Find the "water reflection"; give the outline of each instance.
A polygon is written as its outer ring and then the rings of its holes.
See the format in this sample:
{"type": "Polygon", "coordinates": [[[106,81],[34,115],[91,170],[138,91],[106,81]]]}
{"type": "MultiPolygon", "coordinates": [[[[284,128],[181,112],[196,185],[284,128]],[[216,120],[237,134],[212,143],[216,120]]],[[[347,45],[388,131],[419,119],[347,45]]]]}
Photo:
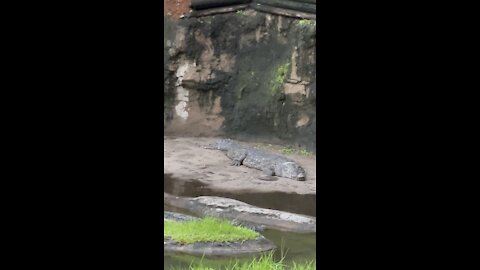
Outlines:
{"type": "MultiPolygon", "coordinates": [[[[316,216],[316,195],[309,195],[291,194],[278,192],[262,193],[251,192],[247,193],[216,191],[211,189],[206,185],[198,181],[192,180],[187,181],[173,178],[166,174],[164,180],[164,191],[173,195],[194,197],[203,195],[208,196],[219,196],[226,197],[238,200],[260,207],[275,209],[295,213],[316,216]]],[[[278,247],[274,255],[276,260],[280,260],[283,255],[285,264],[291,265],[293,261],[298,264],[315,260],[316,256],[316,233],[304,234],[298,234],[266,229],[262,234],[274,243],[278,247]]],[[[189,266],[197,264],[201,261],[203,266],[207,266],[213,269],[221,269],[221,266],[228,265],[231,259],[214,259],[202,258],[185,255],[164,254],[164,269],[189,269],[189,266]]],[[[164,205],[165,211],[170,211],[187,214],[194,215],[186,210],[164,205]]],[[[250,260],[251,258],[238,259],[240,260],[250,260]]]]}
{"type": "Polygon", "coordinates": [[[220,196],[238,200],[258,207],[267,208],[290,212],[299,214],[303,214],[312,216],[316,216],[316,194],[298,194],[278,192],[253,192],[249,191],[248,193],[234,192],[218,191],[210,189],[207,185],[195,180],[185,180],[173,178],[170,174],[164,174],[164,191],[173,195],[194,197],[199,196],[220,196]]]}

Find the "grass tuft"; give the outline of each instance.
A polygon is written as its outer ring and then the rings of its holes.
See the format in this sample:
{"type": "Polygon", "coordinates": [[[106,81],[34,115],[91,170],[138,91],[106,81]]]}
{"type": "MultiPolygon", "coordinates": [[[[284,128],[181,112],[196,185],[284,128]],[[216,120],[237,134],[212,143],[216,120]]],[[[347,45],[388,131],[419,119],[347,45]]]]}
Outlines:
{"type": "Polygon", "coordinates": [[[316,269],[316,265],[315,261],[311,261],[304,264],[295,264],[297,263],[293,262],[293,267],[290,269],[295,270],[314,270],[316,269]]]}
{"type": "Polygon", "coordinates": [[[253,240],[259,237],[258,233],[247,228],[233,225],[228,221],[209,217],[208,218],[183,222],[179,222],[170,220],[164,220],[164,237],[170,237],[176,241],[185,244],[189,244],[199,242],[229,242],[247,240],[253,240]]]}
{"type": "MultiPolygon", "coordinates": [[[[293,262],[293,265],[289,266],[284,263],[284,256],[281,260],[277,261],[274,260],[273,251],[265,254],[264,253],[261,257],[252,259],[251,261],[242,261],[236,260],[232,261],[227,265],[220,269],[229,270],[316,270],[316,265],[315,261],[310,261],[305,263],[299,264],[293,262]]],[[[187,270],[214,270],[215,268],[203,265],[202,261],[197,265],[191,264],[187,270]]],[[[173,268],[176,269],[181,270],[183,269],[177,268],[173,268]]]]}
{"type": "Polygon", "coordinates": [[[304,19],[297,21],[297,25],[303,27],[310,26],[314,26],[316,25],[316,21],[312,20],[304,19]]]}
{"type": "Polygon", "coordinates": [[[270,87],[270,92],[272,96],[273,96],[280,92],[287,76],[288,71],[290,64],[291,63],[286,63],[282,65],[281,65],[275,70],[273,75],[273,79],[270,83],[271,89],[270,87]]]}
{"type": "Polygon", "coordinates": [[[313,155],[313,153],[305,149],[300,149],[300,150],[290,146],[287,146],[280,149],[280,152],[283,154],[296,154],[304,156],[309,156],[313,155]]]}
{"type": "Polygon", "coordinates": [[[236,14],[241,16],[245,16],[246,14],[245,10],[239,10],[235,12],[237,13],[236,14]]]}
{"type": "Polygon", "coordinates": [[[281,149],[280,150],[281,153],[284,154],[292,154],[296,153],[296,149],[293,149],[295,148],[288,146],[286,146],[281,149]]]}

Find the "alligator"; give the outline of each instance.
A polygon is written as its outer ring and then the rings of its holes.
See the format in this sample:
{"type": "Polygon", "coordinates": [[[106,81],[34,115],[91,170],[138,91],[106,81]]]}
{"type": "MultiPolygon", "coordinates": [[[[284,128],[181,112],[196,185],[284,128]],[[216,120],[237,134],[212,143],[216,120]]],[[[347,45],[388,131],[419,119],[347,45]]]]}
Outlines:
{"type": "Polygon", "coordinates": [[[243,165],[252,168],[260,170],[267,176],[276,176],[289,178],[300,181],[305,181],[306,174],[304,169],[294,161],[279,155],[270,153],[257,149],[240,145],[239,143],[230,139],[221,139],[203,148],[208,149],[220,150],[226,153],[226,154],[232,161],[231,165],[236,166],[243,165]]]}

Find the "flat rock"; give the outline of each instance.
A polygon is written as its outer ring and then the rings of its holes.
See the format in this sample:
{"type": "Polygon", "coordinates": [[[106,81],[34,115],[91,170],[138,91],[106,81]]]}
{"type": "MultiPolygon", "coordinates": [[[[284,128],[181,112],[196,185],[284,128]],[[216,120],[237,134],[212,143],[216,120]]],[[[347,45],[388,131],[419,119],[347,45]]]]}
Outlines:
{"type": "Polygon", "coordinates": [[[168,238],[164,238],[164,252],[169,253],[177,253],[204,256],[233,256],[252,255],[268,251],[274,249],[276,246],[269,240],[262,236],[261,236],[255,240],[250,240],[234,242],[200,242],[192,244],[182,244],[168,238]]]}
{"type": "Polygon", "coordinates": [[[164,212],[164,220],[172,220],[180,222],[194,220],[198,219],[198,218],[188,215],[173,212],[165,211],[164,212]]]}
{"type": "Polygon", "coordinates": [[[211,196],[187,197],[174,196],[164,192],[164,203],[168,205],[184,209],[203,217],[209,216],[242,222],[255,225],[262,225],[267,228],[300,233],[305,233],[316,232],[316,218],[309,216],[296,214],[283,211],[257,207],[237,200],[227,198],[211,196]]]}

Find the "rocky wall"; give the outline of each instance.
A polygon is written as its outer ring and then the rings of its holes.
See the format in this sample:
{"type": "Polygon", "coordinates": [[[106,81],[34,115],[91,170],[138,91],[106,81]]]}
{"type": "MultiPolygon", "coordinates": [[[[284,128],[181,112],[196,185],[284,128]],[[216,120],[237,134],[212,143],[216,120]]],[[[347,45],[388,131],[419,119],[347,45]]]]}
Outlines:
{"type": "Polygon", "coordinates": [[[224,136],[236,139],[288,144],[294,144],[315,151],[316,141],[316,46],[316,28],[315,21],[297,19],[257,12],[252,9],[238,12],[203,17],[172,20],[165,15],[164,60],[164,122],[166,135],[204,136],[224,136]]]}

